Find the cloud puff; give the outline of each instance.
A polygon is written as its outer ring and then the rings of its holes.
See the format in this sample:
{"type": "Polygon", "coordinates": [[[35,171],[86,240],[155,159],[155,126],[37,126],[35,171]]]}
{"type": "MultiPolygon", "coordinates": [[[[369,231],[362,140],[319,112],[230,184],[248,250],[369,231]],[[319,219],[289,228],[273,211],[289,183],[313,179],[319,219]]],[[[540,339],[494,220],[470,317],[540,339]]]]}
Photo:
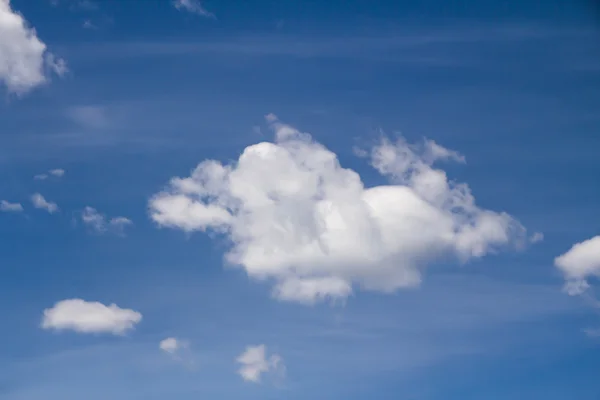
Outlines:
{"type": "Polygon", "coordinates": [[[587,279],[593,276],[600,277],[600,235],[573,245],[571,249],[564,254],[555,258],[554,262],[555,266],[561,270],[565,277],[566,282],[565,289],[570,295],[577,295],[583,293],[589,286],[587,279]]]}
{"type": "Polygon", "coordinates": [[[46,180],[48,177],[53,176],[59,178],[63,177],[66,171],[63,169],[51,169],[46,173],[38,174],[34,176],[35,181],[36,180],[46,180]]]}
{"type": "Polygon", "coordinates": [[[163,340],[159,343],[159,349],[163,352],[167,354],[170,358],[179,363],[180,363],[189,368],[194,368],[196,364],[192,353],[190,349],[190,345],[189,341],[173,337],[170,337],[163,340]]]}
{"type": "Polygon", "coordinates": [[[122,335],[131,329],[143,319],[140,313],[130,309],[122,309],[114,304],[107,306],[98,302],[87,302],[81,299],[70,299],[58,302],[51,308],[44,310],[42,325],[42,329],[67,330],[71,330],[81,333],[108,333],[116,335],[122,335]]]}
{"type": "Polygon", "coordinates": [[[250,382],[257,383],[261,381],[262,373],[273,372],[285,373],[285,367],[282,358],[276,354],[272,354],[267,360],[266,355],[266,345],[258,345],[256,346],[248,346],[244,352],[236,359],[236,362],[242,365],[238,371],[243,380],[250,382]]]}
{"type": "Polygon", "coordinates": [[[123,233],[125,227],[134,223],[131,220],[125,217],[118,217],[108,218],[104,215],[99,213],[95,208],[86,206],[81,213],[81,219],[84,224],[95,232],[100,233],[113,232],[119,234],[123,233]]]}
{"type": "Polygon", "coordinates": [[[207,11],[203,6],[199,0],[173,0],[173,5],[177,10],[185,11],[203,16],[209,18],[213,18],[216,16],[211,12],[207,11]]]}
{"type": "Polygon", "coordinates": [[[35,194],[31,196],[31,200],[34,207],[39,209],[43,209],[47,211],[52,214],[53,213],[57,211],[58,211],[58,207],[56,203],[50,202],[45,199],[41,194],[37,193],[35,193],[35,194]]]}
{"type": "Polygon", "coordinates": [[[1,200],[3,201],[0,201],[0,211],[5,212],[21,212],[24,210],[22,205],[19,203],[12,203],[5,200],[1,200]]]}
{"type": "Polygon", "coordinates": [[[29,27],[23,16],[11,8],[10,0],[0,0],[0,80],[7,88],[9,92],[21,94],[47,82],[49,73],[63,75],[67,69],[65,61],[56,57],[51,53],[47,51],[47,46],[38,38],[34,29],[29,27]]]}
{"type": "Polygon", "coordinates": [[[445,161],[465,162],[462,156],[428,140],[419,146],[410,145],[401,139],[394,143],[384,138],[368,154],[373,167],[389,180],[391,184],[366,188],[357,172],[341,167],[335,154],[305,134],[269,115],[267,119],[275,132],[275,143],[265,142],[247,147],[236,162],[226,165],[211,159],[201,162],[188,178],[172,178],[167,188],[149,199],[150,217],[160,226],[180,229],[189,232],[211,229],[226,236],[233,244],[226,256],[227,262],[243,267],[250,277],[275,280],[273,294],[280,299],[310,303],[324,298],[343,299],[352,293],[354,286],[381,292],[392,292],[400,288],[418,285],[421,280],[421,269],[442,257],[452,256],[461,262],[485,256],[503,246],[525,242],[525,229],[510,215],[479,208],[467,185],[450,181],[444,171],[433,167],[434,162],[445,161]]]}
{"type": "Polygon", "coordinates": [[[172,354],[176,353],[181,347],[181,342],[177,339],[173,337],[172,337],[164,339],[160,342],[159,347],[161,350],[167,353],[172,354]]]}

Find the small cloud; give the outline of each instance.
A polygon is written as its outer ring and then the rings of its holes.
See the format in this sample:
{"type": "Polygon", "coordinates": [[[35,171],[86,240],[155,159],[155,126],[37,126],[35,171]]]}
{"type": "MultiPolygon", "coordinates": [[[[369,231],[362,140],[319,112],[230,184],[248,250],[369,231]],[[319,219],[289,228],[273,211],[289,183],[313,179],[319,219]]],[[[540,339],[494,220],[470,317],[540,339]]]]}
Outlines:
{"type": "Polygon", "coordinates": [[[56,57],[53,53],[47,53],[45,57],[46,65],[48,69],[59,77],[63,77],[69,70],[66,62],[64,59],[56,57]]]}
{"type": "Polygon", "coordinates": [[[5,212],[21,212],[24,210],[22,205],[19,203],[12,203],[5,200],[1,200],[3,201],[0,201],[0,211],[5,212]]]}
{"type": "Polygon", "coordinates": [[[122,335],[131,330],[142,320],[142,314],[133,310],[119,308],[115,303],[108,306],[98,302],[88,302],[81,299],[69,299],[58,302],[51,308],[44,310],[44,313],[41,325],[43,329],[64,330],[71,330],[80,333],[107,333],[117,335],[122,335]]]}
{"type": "Polygon", "coordinates": [[[65,170],[63,169],[53,169],[49,171],[49,175],[50,174],[56,177],[60,177],[64,176],[65,172],[65,170]]]}
{"type": "Polygon", "coordinates": [[[540,242],[544,240],[544,236],[543,233],[539,232],[535,232],[530,238],[530,242],[532,243],[536,243],[540,242]]]}
{"type": "Polygon", "coordinates": [[[193,368],[195,364],[190,349],[190,345],[188,341],[180,339],[174,337],[170,337],[163,340],[159,343],[159,349],[168,355],[174,360],[183,364],[190,368],[193,368]]]}
{"type": "Polygon", "coordinates": [[[588,278],[594,276],[600,276],[600,235],[573,245],[569,251],[555,258],[554,264],[564,275],[566,281],[564,289],[569,295],[578,295],[584,293],[589,287],[588,278]]]}
{"type": "Polygon", "coordinates": [[[114,232],[112,233],[122,234],[125,227],[134,224],[131,220],[125,217],[118,217],[108,218],[104,215],[98,212],[94,207],[86,206],[81,213],[81,219],[84,224],[95,232],[101,234],[108,232],[114,232]]]}
{"type": "Polygon", "coordinates": [[[58,211],[58,207],[56,203],[50,202],[45,199],[41,194],[37,193],[35,193],[35,194],[31,196],[31,200],[34,207],[38,209],[43,209],[47,211],[51,214],[57,211],[58,211]]]}
{"type": "Polygon", "coordinates": [[[34,176],[35,181],[36,180],[45,180],[52,176],[59,178],[63,177],[66,171],[63,169],[57,168],[59,169],[52,169],[48,171],[45,173],[38,174],[34,176]]]}
{"type": "Polygon", "coordinates": [[[181,346],[181,342],[176,339],[177,338],[172,337],[164,339],[160,342],[159,347],[161,350],[167,353],[172,354],[176,353],[180,348],[181,346]]]}
{"type": "Polygon", "coordinates": [[[236,362],[242,365],[238,371],[243,380],[249,382],[260,383],[262,374],[271,372],[275,372],[283,375],[285,372],[285,367],[283,363],[283,359],[277,354],[272,354],[267,360],[266,355],[266,345],[258,345],[256,346],[248,346],[245,351],[236,360],[236,362]]]}
{"type": "Polygon", "coordinates": [[[207,11],[203,6],[199,0],[173,0],[173,5],[176,9],[181,11],[185,11],[203,16],[209,18],[215,18],[214,13],[207,11]]]}

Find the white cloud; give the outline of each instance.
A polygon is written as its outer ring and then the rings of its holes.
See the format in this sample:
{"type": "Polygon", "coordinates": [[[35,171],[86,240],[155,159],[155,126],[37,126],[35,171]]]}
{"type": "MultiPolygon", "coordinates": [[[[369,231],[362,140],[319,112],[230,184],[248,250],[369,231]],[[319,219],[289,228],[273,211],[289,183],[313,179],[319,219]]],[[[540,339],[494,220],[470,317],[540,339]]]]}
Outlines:
{"type": "Polygon", "coordinates": [[[530,241],[532,243],[536,243],[540,242],[544,240],[544,236],[543,233],[539,232],[535,232],[532,236],[531,234],[530,241]]]}
{"type": "Polygon", "coordinates": [[[176,9],[182,10],[200,15],[206,17],[210,18],[214,18],[216,16],[211,12],[207,11],[203,6],[199,0],[173,0],[173,4],[176,9]]]}
{"type": "Polygon", "coordinates": [[[241,366],[238,372],[245,381],[256,383],[260,383],[262,374],[269,372],[278,372],[281,374],[285,374],[285,367],[282,358],[276,354],[272,354],[267,360],[266,353],[266,345],[258,345],[256,346],[248,346],[246,349],[236,360],[241,366]]]}
{"type": "Polygon", "coordinates": [[[5,212],[22,212],[23,210],[23,206],[19,203],[12,203],[5,200],[1,200],[0,203],[0,211],[5,212]]]}
{"type": "Polygon", "coordinates": [[[176,353],[177,351],[181,346],[180,342],[175,338],[174,337],[170,337],[165,339],[160,342],[159,347],[162,351],[172,354],[176,353]]]}
{"type": "Polygon", "coordinates": [[[573,245],[571,249],[564,254],[555,258],[554,262],[555,266],[561,270],[565,277],[566,282],[565,289],[570,295],[577,295],[586,291],[589,287],[587,279],[593,276],[600,277],[600,235],[573,245]]]}
{"type": "Polygon", "coordinates": [[[108,218],[104,215],[99,213],[95,208],[86,206],[81,213],[81,219],[84,224],[97,233],[105,233],[110,231],[118,234],[123,233],[124,228],[132,224],[132,221],[124,217],[118,217],[108,218]]]}
{"type": "Polygon", "coordinates": [[[163,340],[159,343],[159,349],[165,353],[169,355],[169,357],[178,362],[183,364],[189,368],[194,368],[195,362],[191,351],[190,350],[190,345],[189,341],[173,337],[170,337],[163,340]]]}
{"type": "Polygon", "coordinates": [[[50,175],[58,178],[63,177],[66,171],[63,169],[51,169],[46,173],[38,174],[34,176],[35,181],[36,180],[46,180],[50,175]]]}
{"type": "Polygon", "coordinates": [[[53,169],[49,171],[49,174],[54,175],[52,176],[60,177],[64,176],[65,172],[65,170],[63,169],[53,169]]]}
{"type": "Polygon", "coordinates": [[[372,166],[393,183],[366,189],[358,173],[341,167],[335,154],[316,142],[308,135],[278,121],[274,115],[266,117],[277,136],[274,143],[263,142],[247,147],[235,163],[225,165],[213,160],[205,160],[186,178],[173,177],[167,188],[149,199],[150,217],[161,226],[181,229],[187,232],[211,229],[228,237],[233,245],[225,257],[229,263],[242,266],[252,278],[275,280],[274,295],[281,299],[310,303],[327,298],[343,299],[352,293],[353,287],[382,292],[392,292],[400,288],[418,285],[421,280],[421,269],[443,257],[454,257],[460,262],[482,257],[506,245],[525,242],[525,229],[509,215],[479,208],[467,185],[448,180],[444,171],[432,167],[436,161],[464,161],[463,157],[428,140],[420,146],[411,146],[401,139],[394,144],[385,138],[369,152],[372,166]]]}
{"type": "Polygon", "coordinates": [[[37,193],[36,193],[30,197],[34,207],[38,209],[43,209],[47,211],[52,214],[53,213],[57,211],[58,211],[58,207],[56,203],[50,202],[45,199],[41,194],[37,193]]]}
{"type": "Polygon", "coordinates": [[[130,309],[122,309],[114,304],[107,306],[98,302],[87,302],[81,299],[68,299],[56,303],[53,308],[46,309],[43,316],[42,325],[42,329],[67,330],[71,330],[81,333],[108,333],[116,335],[121,335],[132,329],[143,319],[140,313],[130,309]]]}
{"type": "Polygon", "coordinates": [[[66,64],[64,60],[56,57],[51,53],[47,51],[47,47],[37,36],[35,29],[29,27],[23,16],[11,8],[10,0],[0,0],[0,80],[11,93],[23,94],[34,88],[47,82],[50,73],[61,75],[66,72],[66,64]]]}

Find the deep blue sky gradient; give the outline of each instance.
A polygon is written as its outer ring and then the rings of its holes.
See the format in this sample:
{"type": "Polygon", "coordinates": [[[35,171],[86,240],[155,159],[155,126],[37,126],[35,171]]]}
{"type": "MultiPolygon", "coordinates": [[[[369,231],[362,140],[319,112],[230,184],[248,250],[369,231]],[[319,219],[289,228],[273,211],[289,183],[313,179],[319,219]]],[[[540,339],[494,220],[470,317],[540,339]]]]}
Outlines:
{"type": "Polygon", "coordinates": [[[585,336],[583,329],[600,327],[598,309],[561,292],[562,278],[551,263],[575,243],[598,234],[600,225],[600,24],[591,2],[575,1],[428,1],[203,1],[216,20],[176,11],[168,1],[98,0],[97,10],[84,10],[42,1],[13,0],[13,7],[23,13],[52,51],[68,60],[71,73],[21,98],[6,95],[0,109],[0,197],[26,204],[25,215],[0,214],[0,398],[13,400],[114,399],[426,399],[437,400],[600,399],[600,339],[585,336]],[[448,167],[449,177],[468,183],[481,207],[510,212],[530,230],[544,232],[545,240],[522,251],[492,255],[464,266],[437,265],[427,272],[422,287],[389,295],[358,292],[344,306],[287,304],[269,298],[269,285],[248,279],[240,269],[222,267],[225,241],[157,228],[147,217],[147,200],[173,176],[185,176],[197,163],[207,158],[234,160],[246,146],[270,138],[262,117],[272,112],[337,152],[342,164],[359,171],[369,187],[382,181],[353,151],[353,146],[371,143],[380,131],[401,133],[413,142],[424,136],[465,155],[468,164],[448,167]],[[145,317],[135,331],[125,338],[45,332],[39,328],[42,310],[63,299],[78,297],[139,310],[145,317]],[[234,359],[247,344],[264,343],[284,357],[289,375],[283,385],[244,383],[235,373],[234,359]],[[91,235],[73,220],[86,204],[110,215],[125,215],[135,222],[126,237],[91,235]],[[159,353],[158,342],[169,335],[189,339],[197,368],[190,370],[159,353]],[[91,105],[105,113],[100,125],[81,124],[68,117],[71,109],[91,105]],[[38,191],[61,206],[61,214],[51,215],[30,208],[27,197],[38,191]],[[34,174],[60,167],[68,171],[61,181],[33,181],[34,174]],[[83,20],[90,19],[99,29],[82,29],[83,20]]]}

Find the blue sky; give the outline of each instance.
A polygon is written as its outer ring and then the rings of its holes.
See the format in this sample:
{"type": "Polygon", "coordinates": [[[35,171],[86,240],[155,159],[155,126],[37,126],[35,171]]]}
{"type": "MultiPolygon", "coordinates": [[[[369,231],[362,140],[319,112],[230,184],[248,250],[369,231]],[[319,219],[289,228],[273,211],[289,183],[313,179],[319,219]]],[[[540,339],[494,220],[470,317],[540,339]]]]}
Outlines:
{"type": "Polygon", "coordinates": [[[0,208],[0,398],[5,399],[307,399],[600,399],[600,317],[595,292],[600,274],[599,201],[600,58],[598,19],[591,2],[547,0],[542,7],[534,1],[222,1],[10,0],[1,0],[0,21],[0,200],[5,201],[0,208]],[[225,178],[204,166],[192,171],[205,159],[226,166],[225,178]],[[321,213],[324,200],[338,211],[334,224],[321,213]],[[467,184],[476,202],[464,201],[459,183],[467,184]],[[319,161],[334,155],[345,170],[319,161]],[[315,182],[317,192],[304,191],[315,182]]]}

